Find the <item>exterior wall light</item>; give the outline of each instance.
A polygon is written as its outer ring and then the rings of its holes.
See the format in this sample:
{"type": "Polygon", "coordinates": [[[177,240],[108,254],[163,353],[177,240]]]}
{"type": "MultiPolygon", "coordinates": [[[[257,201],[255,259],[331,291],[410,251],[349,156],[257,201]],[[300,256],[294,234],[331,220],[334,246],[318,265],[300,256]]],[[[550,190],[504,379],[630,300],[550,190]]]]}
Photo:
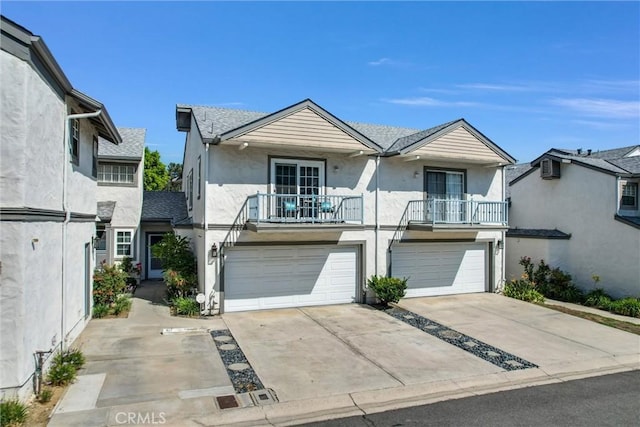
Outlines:
{"type": "Polygon", "coordinates": [[[216,244],[214,243],[211,248],[211,255],[214,259],[215,258],[218,256],[218,248],[216,244]]]}

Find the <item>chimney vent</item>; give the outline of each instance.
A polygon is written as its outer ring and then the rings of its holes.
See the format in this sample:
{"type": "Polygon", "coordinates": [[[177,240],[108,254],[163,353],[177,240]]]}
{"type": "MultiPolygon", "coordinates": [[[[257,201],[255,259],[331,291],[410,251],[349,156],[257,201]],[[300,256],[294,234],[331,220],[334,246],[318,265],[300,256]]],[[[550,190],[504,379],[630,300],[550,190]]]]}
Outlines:
{"type": "Polygon", "coordinates": [[[588,149],[587,151],[587,155],[590,156],[592,152],[592,149],[588,149]]]}
{"type": "Polygon", "coordinates": [[[577,154],[580,155],[582,154],[582,148],[578,148],[577,150],[577,154]]]}

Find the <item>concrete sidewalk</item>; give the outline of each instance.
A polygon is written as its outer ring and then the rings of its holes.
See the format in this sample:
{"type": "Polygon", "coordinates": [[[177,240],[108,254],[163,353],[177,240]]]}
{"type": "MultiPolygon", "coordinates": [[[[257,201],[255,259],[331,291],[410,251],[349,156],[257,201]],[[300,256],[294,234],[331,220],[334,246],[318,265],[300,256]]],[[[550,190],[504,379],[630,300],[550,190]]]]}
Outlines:
{"type": "Polygon", "coordinates": [[[207,319],[188,319],[169,316],[167,307],[159,303],[164,287],[161,283],[145,282],[138,292],[129,319],[93,320],[78,340],[87,358],[87,365],[76,382],[66,391],[49,426],[174,425],[178,426],[251,425],[290,425],[354,415],[360,415],[468,396],[630,370],[640,369],[640,336],[631,334],[541,307],[493,294],[480,294],[403,300],[400,304],[404,308],[536,364],[537,368],[507,371],[379,311],[356,304],[227,314],[207,319]],[[234,394],[234,389],[211,336],[201,330],[229,330],[265,387],[275,390],[279,403],[220,410],[213,397],[234,394]],[[160,335],[161,329],[170,327],[191,328],[191,333],[160,335]]]}

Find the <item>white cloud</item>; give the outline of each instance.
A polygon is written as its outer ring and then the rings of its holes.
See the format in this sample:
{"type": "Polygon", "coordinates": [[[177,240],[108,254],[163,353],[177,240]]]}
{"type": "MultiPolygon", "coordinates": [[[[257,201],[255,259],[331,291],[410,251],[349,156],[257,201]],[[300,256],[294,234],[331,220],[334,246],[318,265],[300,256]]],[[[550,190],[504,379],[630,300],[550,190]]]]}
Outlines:
{"type": "Polygon", "coordinates": [[[411,97],[409,98],[389,99],[384,101],[389,103],[396,104],[414,106],[439,107],[469,107],[480,106],[482,105],[474,102],[460,101],[447,101],[439,100],[429,97],[411,97]]]}
{"type": "Polygon", "coordinates": [[[521,85],[499,84],[475,83],[470,84],[459,84],[455,86],[463,89],[469,89],[491,91],[511,92],[516,91],[534,91],[538,89],[536,87],[521,85]]]}
{"type": "Polygon", "coordinates": [[[385,57],[383,58],[378,59],[380,60],[372,61],[368,62],[368,65],[373,66],[378,66],[386,64],[386,65],[390,65],[393,61],[391,61],[391,59],[385,57]]]}
{"type": "Polygon", "coordinates": [[[623,119],[640,117],[640,102],[636,101],[623,101],[610,99],[592,98],[557,98],[550,100],[551,104],[566,108],[576,113],[591,116],[623,119]]]}

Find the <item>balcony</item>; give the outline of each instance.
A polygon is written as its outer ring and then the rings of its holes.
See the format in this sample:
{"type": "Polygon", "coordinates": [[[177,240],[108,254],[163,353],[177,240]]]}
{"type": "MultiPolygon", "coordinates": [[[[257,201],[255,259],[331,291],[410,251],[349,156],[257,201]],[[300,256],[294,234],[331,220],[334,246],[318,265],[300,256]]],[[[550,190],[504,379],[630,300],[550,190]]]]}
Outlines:
{"type": "Polygon", "coordinates": [[[499,201],[445,199],[437,198],[428,198],[424,200],[418,200],[410,201],[405,212],[407,225],[411,229],[438,230],[449,230],[456,231],[473,229],[477,230],[486,229],[508,229],[507,202],[499,201]]]}
{"type": "Polygon", "coordinates": [[[363,195],[350,196],[338,195],[275,194],[265,194],[259,193],[248,197],[247,202],[248,216],[247,228],[254,231],[289,230],[309,230],[313,228],[321,230],[363,227],[363,195]]]}

